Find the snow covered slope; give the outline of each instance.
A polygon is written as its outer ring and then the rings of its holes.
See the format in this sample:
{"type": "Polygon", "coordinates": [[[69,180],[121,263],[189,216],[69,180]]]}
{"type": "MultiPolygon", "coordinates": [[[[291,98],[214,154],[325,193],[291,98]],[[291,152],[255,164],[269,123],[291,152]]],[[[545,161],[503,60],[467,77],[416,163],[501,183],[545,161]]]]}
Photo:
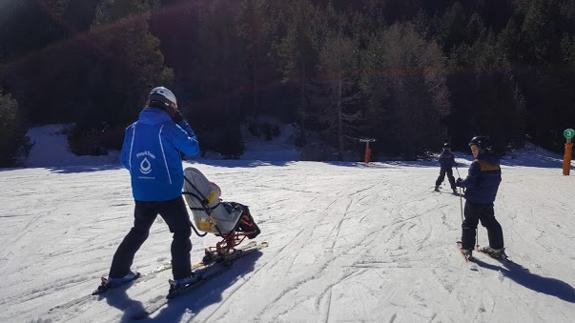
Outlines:
{"type": "MultiPolygon", "coordinates": [[[[269,241],[269,246],[260,253],[240,259],[224,274],[170,304],[152,316],[158,322],[431,322],[572,322],[575,315],[575,201],[574,196],[575,176],[561,176],[560,162],[552,161],[549,167],[507,160],[503,170],[503,180],[495,209],[504,231],[508,253],[517,265],[506,266],[480,254],[478,271],[472,271],[456,250],[455,241],[460,238],[460,199],[452,194],[431,192],[439,169],[431,163],[376,163],[369,167],[348,163],[217,161],[192,164],[222,187],[224,199],[248,204],[263,233],[256,239],[269,241]]],[[[127,321],[132,313],[151,301],[163,297],[168,289],[169,271],[152,274],[134,286],[116,291],[106,298],[87,297],[107,272],[113,252],[131,226],[133,206],[127,172],[118,166],[98,167],[63,167],[0,170],[0,322],[110,322],[127,321]]],[[[149,274],[169,260],[171,233],[159,218],[148,239],[136,257],[133,269],[149,274]]],[[[201,258],[203,248],[215,244],[216,237],[199,238],[193,235],[193,263],[201,258]]],[[[481,227],[479,234],[480,244],[486,245],[486,231],[481,227]]],[[[462,177],[468,172],[460,166],[462,177]]]]}
{"type": "Polygon", "coordinates": [[[29,129],[27,135],[33,145],[28,156],[24,162],[25,166],[32,167],[67,166],[74,165],[98,165],[118,162],[118,151],[110,151],[108,155],[98,156],[78,156],[69,151],[67,137],[66,133],[71,126],[63,124],[51,124],[29,129]]]}

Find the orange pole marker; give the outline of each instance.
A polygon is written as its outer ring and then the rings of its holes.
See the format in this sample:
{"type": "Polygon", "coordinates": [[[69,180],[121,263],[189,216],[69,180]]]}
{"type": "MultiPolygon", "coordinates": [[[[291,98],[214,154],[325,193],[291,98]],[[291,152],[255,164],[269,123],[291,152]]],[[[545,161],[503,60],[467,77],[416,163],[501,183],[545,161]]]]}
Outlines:
{"type": "Polygon", "coordinates": [[[573,143],[569,141],[565,145],[564,157],[563,166],[563,175],[568,176],[570,175],[570,172],[571,164],[573,147],[573,143]]]}
{"type": "Polygon", "coordinates": [[[363,138],[358,141],[363,142],[365,142],[366,143],[364,155],[364,161],[367,165],[368,164],[371,162],[372,155],[372,151],[370,147],[370,143],[373,142],[377,141],[376,140],[372,138],[363,138]]]}
{"type": "Polygon", "coordinates": [[[575,130],[571,128],[569,128],[564,130],[563,134],[566,140],[564,153],[563,168],[563,175],[568,176],[570,173],[571,164],[573,147],[572,139],[575,137],[575,130]]]}
{"type": "Polygon", "coordinates": [[[364,160],[366,164],[370,163],[371,159],[371,147],[370,149],[369,144],[368,142],[365,149],[365,153],[364,160]]]}

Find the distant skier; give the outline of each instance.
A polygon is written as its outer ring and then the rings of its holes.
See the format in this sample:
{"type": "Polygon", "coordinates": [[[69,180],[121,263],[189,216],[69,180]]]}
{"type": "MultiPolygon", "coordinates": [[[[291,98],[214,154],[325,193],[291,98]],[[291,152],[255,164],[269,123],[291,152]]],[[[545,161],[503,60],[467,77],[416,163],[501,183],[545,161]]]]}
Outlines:
{"type": "Polygon", "coordinates": [[[453,153],[451,152],[450,147],[448,143],[444,143],[442,152],[439,157],[440,169],[440,174],[436,181],[435,186],[435,191],[439,192],[439,187],[444,180],[446,174],[447,175],[453,194],[457,194],[455,182],[455,177],[454,179],[452,168],[456,165],[453,153]]]}
{"type": "Polygon", "coordinates": [[[173,234],[173,239],[171,244],[172,272],[177,284],[185,284],[193,280],[190,258],[191,244],[190,237],[191,233],[190,220],[181,193],[183,185],[182,155],[193,158],[199,154],[199,145],[194,132],[178,110],[176,96],[166,87],[156,87],[150,92],[147,105],[140,113],[139,119],[126,129],[121,155],[121,162],[130,171],[133,197],[135,201],[134,224],[115,252],[108,277],[102,279],[102,284],[95,293],[133,280],[140,275],[130,270],[135,254],[147,238],[151,226],[159,213],[173,234]]]}
{"type": "Polygon", "coordinates": [[[486,229],[488,233],[489,247],[482,248],[480,251],[487,253],[496,258],[505,258],[503,235],[501,226],[496,219],[494,213],[494,203],[501,180],[501,171],[499,163],[499,157],[493,153],[489,137],[483,136],[477,136],[472,138],[469,144],[472,154],[475,159],[470,165],[467,178],[463,180],[459,177],[456,182],[456,186],[465,188],[465,197],[466,201],[464,209],[464,220],[462,226],[462,253],[469,259],[472,255],[472,251],[474,247],[476,239],[476,231],[479,220],[486,229]]]}

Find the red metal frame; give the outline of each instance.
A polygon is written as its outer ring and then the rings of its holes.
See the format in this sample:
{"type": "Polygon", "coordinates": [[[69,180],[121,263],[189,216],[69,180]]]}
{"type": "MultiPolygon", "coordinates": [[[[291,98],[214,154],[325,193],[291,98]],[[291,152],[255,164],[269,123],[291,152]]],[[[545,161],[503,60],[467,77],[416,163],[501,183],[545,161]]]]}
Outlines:
{"type": "MultiPolygon", "coordinates": [[[[226,234],[222,235],[222,240],[216,243],[216,247],[209,247],[208,250],[210,252],[215,252],[219,255],[227,255],[232,253],[235,251],[235,247],[242,243],[246,237],[255,232],[255,230],[249,231],[241,231],[239,232],[234,230],[226,234]]],[[[239,221],[243,223],[246,226],[250,225],[250,221],[242,216],[239,221]]]]}

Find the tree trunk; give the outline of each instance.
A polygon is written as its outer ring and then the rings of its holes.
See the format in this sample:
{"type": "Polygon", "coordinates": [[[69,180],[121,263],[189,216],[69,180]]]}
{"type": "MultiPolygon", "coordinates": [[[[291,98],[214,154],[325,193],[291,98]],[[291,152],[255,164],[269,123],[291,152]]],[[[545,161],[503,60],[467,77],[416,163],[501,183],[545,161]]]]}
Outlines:
{"type": "Polygon", "coordinates": [[[337,103],[338,125],[338,129],[337,133],[338,139],[338,151],[340,160],[343,160],[344,143],[343,138],[343,109],[342,105],[343,87],[343,82],[342,77],[339,77],[337,88],[337,103]]]}
{"type": "Polygon", "coordinates": [[[305,63],[301,62],[300,85],[300,98],[301,120],[301,136],[303,141],[305,142],[306,136],[306,115],[307,111],[306,102],[306,68],[305,63]]]}

